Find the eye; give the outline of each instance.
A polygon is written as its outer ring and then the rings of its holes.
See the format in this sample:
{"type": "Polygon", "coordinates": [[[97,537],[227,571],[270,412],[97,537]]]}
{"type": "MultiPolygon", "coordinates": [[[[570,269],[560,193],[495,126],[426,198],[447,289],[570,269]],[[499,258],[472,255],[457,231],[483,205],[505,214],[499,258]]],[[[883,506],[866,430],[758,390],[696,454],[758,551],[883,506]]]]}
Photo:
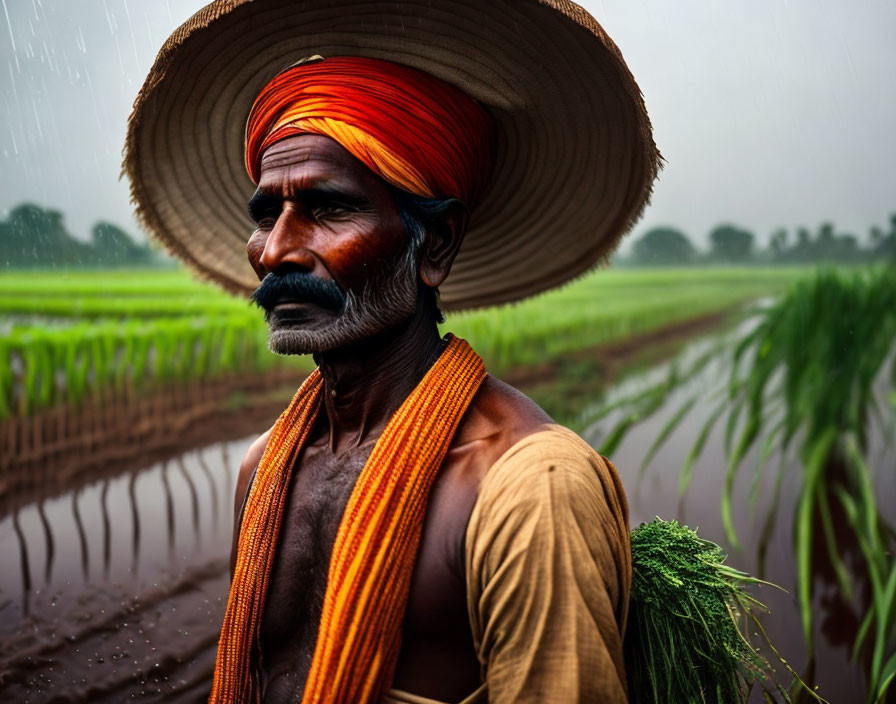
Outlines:
{"type": "Polygon", "coordinates": [[[318,220],[331,219],[339,219],[348,217],[357,212],[357,209],[341,203],[334,202],[316,205],[311,211],[314,218],[318,220]]]}
{"type": "Polygon", "coordinates": [[[253,196],[248,205],[249,215],[256,224],[259,229],[267,230],[271,229],[280,215],[282,207],[282,199],[263,192],[259,190],[253,196]]]}
{"type": "Polygon", "coordinates": [[[275,225],[280,215],[280,211],[278,208],[270,207],[257,214],[256,221],[257,228],[261,230],[271,230],[275,225]]]}

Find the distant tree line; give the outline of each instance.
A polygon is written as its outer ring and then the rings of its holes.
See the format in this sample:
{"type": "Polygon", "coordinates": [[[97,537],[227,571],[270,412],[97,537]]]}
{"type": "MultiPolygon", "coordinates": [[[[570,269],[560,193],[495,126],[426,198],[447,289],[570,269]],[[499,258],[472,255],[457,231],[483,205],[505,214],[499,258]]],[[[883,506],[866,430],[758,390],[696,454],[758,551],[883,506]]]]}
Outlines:
{"type": "Polygon", "coordinates": [[[31,203],[24,203],[12,209],[5,220],[0,220],[0,269],[41,268],[112,267],[170,265],[167,257],[148,245],[135,242],[129,234],[117,226],[106,222],[98,222],[92,227],[90,240],[86,242],[75,237],[67,231],[62,213],[56,210],[45,209],[31,203]]]}
{"type": "Polygon", "coordinates": [[[832,223],[826,221],[814,233],[807,227],[797,228],[793,237],[786,228],[778,228],[772,233],[767,248],[758,247],[754,233],[732,224],[720,224],[709,233],[709,251],[699,251],[681,230],[673,227],[654,227],[638,238],[629,257],[619,259],[620,263],[647,265],[679,265],[713,263],[779,263],[784,264],[832,262],[841,263],[857,263],[885,259],[896,259],[896,212],[890,216],[889,228],[871,227],[868,244],[862,247],[857,237],[850,233],[838,233],[832,223]]]}

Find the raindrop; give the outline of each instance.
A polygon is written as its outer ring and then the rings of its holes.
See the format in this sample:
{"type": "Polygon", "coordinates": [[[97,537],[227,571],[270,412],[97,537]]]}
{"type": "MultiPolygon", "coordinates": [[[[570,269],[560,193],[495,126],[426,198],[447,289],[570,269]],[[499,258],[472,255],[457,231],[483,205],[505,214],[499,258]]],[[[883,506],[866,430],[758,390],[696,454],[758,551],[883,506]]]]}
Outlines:
{"type": "Polygon", "coordinates": [[[128,22],[130,35],[132,40],[132,44],[136,63],[139,67],[140,63],[140,60],[138,55],[136,41],[133,29],[133,23],[131,19],[128,5],[127,0],[123,0],[123,3],[128,22]]]}
{"type": "Polygon", "coordinates": [[[8,62],[9,71],[10,75],[10,83],[12,87],[14,99],[17,104],[18,102],[18,97],[15,78],[12,67],[12,63],[8,62]]]}
{"type": "Polygon", "coordinates": [[[33,110],[35,120],[35,124],[37,128],[38,134],[41,139],[43,139],[43,133],[36,104],[36,101],[32,98],[31,102],[33,110]]]}
{"type": "Polygon", "coordinates": [[[13,51],[15,54],[16,49],[13,31],[9,16],[6,0],[2,0],[2,3],[11,42],[13,51]]]}

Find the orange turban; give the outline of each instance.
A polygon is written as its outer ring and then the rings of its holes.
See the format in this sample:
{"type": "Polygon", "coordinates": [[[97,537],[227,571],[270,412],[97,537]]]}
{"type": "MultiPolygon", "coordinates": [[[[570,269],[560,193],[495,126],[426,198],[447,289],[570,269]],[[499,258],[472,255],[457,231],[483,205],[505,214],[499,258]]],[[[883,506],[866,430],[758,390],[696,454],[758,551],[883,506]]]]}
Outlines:
{"type": "Polygon", "coordinates": [[[261,91],[253,105],[246,127],[246,164],[251,179],[258,184],[262,152],[271,144],[297,133],[315,133],[333,138],[384,180],[401,189],[425,197],[456,197],[471,208],[484,189],[491,171],[494,121],[481,105],[459,89],[424,72],[387,61],[358,57],[336,57],[293,66],[274,77],[261,91]]]}

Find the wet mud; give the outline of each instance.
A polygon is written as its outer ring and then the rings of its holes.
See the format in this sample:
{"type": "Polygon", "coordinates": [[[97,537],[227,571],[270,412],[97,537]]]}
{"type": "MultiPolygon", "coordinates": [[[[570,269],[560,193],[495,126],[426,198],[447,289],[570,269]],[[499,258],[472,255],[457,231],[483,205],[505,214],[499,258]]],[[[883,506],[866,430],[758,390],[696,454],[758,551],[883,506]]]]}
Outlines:
{"type": "Polygon", "coordinates": [[[203,447],[138,470],[129,470],[53,498],[18,507],[0,522],[0,560],[7,566],[0,576],[0,702],[190,702],[206,700],[229,580],[229,556],[235,479],[239,462],[255,435],[242,440],[203,447]]]}

